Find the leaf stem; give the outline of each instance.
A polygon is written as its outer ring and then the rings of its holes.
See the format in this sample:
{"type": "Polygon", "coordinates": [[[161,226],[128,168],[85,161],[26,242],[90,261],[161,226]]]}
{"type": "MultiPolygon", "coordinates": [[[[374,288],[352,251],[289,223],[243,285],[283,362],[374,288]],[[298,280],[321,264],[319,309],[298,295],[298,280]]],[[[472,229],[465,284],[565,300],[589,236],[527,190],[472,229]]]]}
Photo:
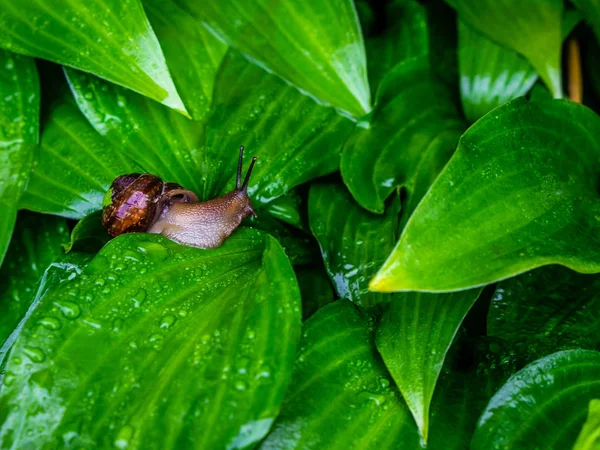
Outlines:
{"type": "Polygon", "coordinates": [[[574,37],[568,41],[568,60],[569,82],[569,97],[571,101],[578,103],[582,103],[582,90],[583,92],[580,50],[578,42],[574,37]]]}

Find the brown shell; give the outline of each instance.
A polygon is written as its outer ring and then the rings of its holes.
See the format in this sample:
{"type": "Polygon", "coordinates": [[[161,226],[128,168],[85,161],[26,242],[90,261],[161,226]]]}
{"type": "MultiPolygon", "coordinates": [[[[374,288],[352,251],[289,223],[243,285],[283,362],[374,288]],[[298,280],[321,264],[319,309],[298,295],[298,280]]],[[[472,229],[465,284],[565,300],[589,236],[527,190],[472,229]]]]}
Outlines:
{"type": "Polygon", "coordinates": [[[162,205],[164,184],[159,177],[149,174],[140,174],[134,173],[120,176],[114,180],[111,186],[111,203],[103,208],[102,223],[109,234],[114,237],[126,233],[147,231],[157,216],[162,205]]]}

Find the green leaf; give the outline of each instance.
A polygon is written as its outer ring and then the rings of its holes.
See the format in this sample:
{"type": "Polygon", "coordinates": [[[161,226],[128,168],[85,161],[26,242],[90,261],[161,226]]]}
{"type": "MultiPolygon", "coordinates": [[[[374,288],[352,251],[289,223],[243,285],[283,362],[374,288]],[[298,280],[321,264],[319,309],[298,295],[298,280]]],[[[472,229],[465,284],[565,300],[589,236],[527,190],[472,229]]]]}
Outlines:
{"type": "Polygon", "coordinates": [[[367,78],[366,55],[353,0],[333,0],[323,3],[318,0],[275,3],[269,0],[258,0],[250,2],[243,0],[207,0],[201,3],[191,0],[176,0],[178,4],[206,22],[210,29],[228,43],[265,68],[324,102],[358,117],[370,111],[370,93],[367,78]]]}
{"type": "Polygon", "coordinates": [[[464,318],[480,294],[482,289],[474,289],[456,293],[440,294],[405,293],[395,297],[388,309],[382,316],[377,331],[377,347],[386,365],[408,405],[417,424],[424,441],[428,441],[430,408],[433,393],[447,353],[464,318]]]}
{"type": "Polygon", "coordinates": [[[230,52],[224,60],[215,89],[212,115],[207,124],[206,141],[206,152],[204,159],[206,178],[203,198],[211,198],[231,190],[235,183],[235,171],[239,145],[244,145],[249,156],[255,154],[258,158],[252,177],[249,192],[255,205],[264,205],[286,193],[294,187],[311,180],[338,170],[341,147],[355,124],[340,115],[332,108],[323,106],[271,74],[250,63],[235,52],[230,52]]]}
{"type": "MultiPolygon", "coordinates": [[[[203,181],[199,168],[204,142],[204,124],[190,120],[145,97],[91,75],[71,69],[66,69],[67,79],[80,109],[96,131],[106,138],[112,145],[118,157],[125,155],[141,167],[143,172],[152,173],[169,182],[176,182],[197,193],[203,181]]],[[[230,170],[235,173],[235,166],[232,165],[230,170]]],[[[102,195],[110,185],[111,179],[102,195]]]]}
{"type": "Polygon", "coordinates": [[[206,250],[181,246],[153,234],[129,234],[114,239],[91,261],[79,278],[48,294],[36,309],[10,354],[0,405],[0,441],[3,448],[39,448],[65,445],[73,447],[148,449],[246,448],[264,437],[277,414],[290,377],[300,332],[300,295],[293,271],[276,240],[252,230],[244,230],[229,238],[221,248],[206,250]]]}
{"type": "Polygon", "coordinates": [[[536,71],[524,57],[512,50],[501,46],[463,22],[459,20],[459,51],[460,85],[461,99],[465,116],[470,122],[474,122],[496,107],[517,97],[525,95],[535,83],[538,77],[536,71]]]}
{"type": "Polygon", "coordinates": [[[454,151],[460,134],[465,127],[454,104],[451,92],[431,75],[427,58],[416,58],[400,63],[381,85],[374,111],[360,121],[346,142],[341,160],[341,172],[345,183],[353,196],[361,206],[375,213],[383,213],[385,199],[399,186],[404,186],[408,192],[407,207],[407,217],[454,151]]]}
{"type": "Polygon", "coordinates": [[[128,160],[108,142],[96,133],[74,104],[63,101],[52,106],[49,116],[43,128],[39,153],[29,182],[20,203],[20,208],[77,219],[100,209],[104,195],[115,177],[124,173],[139,171],[139,167],[128,160]]]}
{"type": "Polygon", "coordinates": [[[587,419],[583,426],[572,450],[596,450],[600,449],[600,399],[595,399],[590,401],[587,419]]]}
{"type": "Polygon", "coordinates": [[[273,429],[261,446],[261,450],[286,449],[327,449],[331,450],[352,448],[363,449],[416,449],[419,445],[418,433],[410,414],[389,376],[375,348],[366,318],[350,302],[341,300],[323,307],[305,323],[301,344],[292,379],[280,414],[273,429]]]}
{"type": "Polygon", "coordinates": [[[389,295],[368,292],[368,282],[393,247],[396,241],[399,204],[397,200],[391,202],[385,215],[379,216],[370,213],[359,207],[341,184],[328,183],[330,184],[312,184],[309,194],[309,222],[311,231],[318,240],[325,266],[339,297],[348,299],[362,306],[367,307],[391,300],[389,295]]]}
{"type": "Polygon", "coordinates": [[[404,60],[427,55],[429,43],[427,21],[427,13],[425,7],[415,0],[393,0],[385,6],[385,18],[387,22],[386,27],[383,32],[375,32],[373,36],[367,36],[365,40],[368,67],[369,81],[372,93],[375,94],[381,81],[393,68],[397,64],[404,60]]]}
{"type": "Polygon", "coordinates": [[[210,109],[213,93],[213,89],[217,71],[228,47],[203,26],[201,22],[196,19],[169,0],[143,0],[144,7],[153,29],[159,40],[169,66],[172,70],[172,77],[188,111],[195,120],[201,120],[207,117],[210,109]]]}
{"type": "Polygon", "coordinates": [[[33,59],[14,54],[0,49],[0,116],[0,211],[0,266],[8,248],[17,216],[17,209],[19,200],[26,182],[29,176],[34,156],[34,147],[38,141],[39,125],[40,90],[37,70],[33,59]]]}
{"type": "Polygon", "coordinates": [[[0,271],[0,348],[27,312],[34,297],[36,286],[47,267],[62,253],[60,244],[69,235],[65,219],[49,216],[43,216],[26,212],[21,212],[17,221],[11,244],[6,255],[6,259],[0,271]]]}
{"type": "Polygon", "coordinates": [[[520,361],[529,362],[558,350],[576,347],[592,349],[600,348],[600,337],[598,333],[600,326],[600,275],[582,275],[560,266],[548,266],[518,276],[499,283],[490,306],[487,323],[489,335],[497,336],[512,344],[517,351],[520,361]]]}
{"type": "Polygon", "coordinates": [[[409,221],[395,249],[371,283],[371,289],[379,291],[417,290],[422,291],[452,291],[491,283],[543,265],[557,263],[583,273],[600,272],[600,250],[598,243],[600,228],[600,199],[597,192],[598,174],[600,170],[600,117],[585,107],[572,102],[557,100],[529,102],[521,98],[497,108],[476,123],[462,136],[456,153],[421,202],[409,221]]]}
{"type": "Polygon", "coordinates": [[[45,59],[92,73],[147,96],[187,115],[187,113],[170,76],[162,51],[146,17],[140,0],[121,1],[117,0],[106,0],[102,2],[62,2],[59,8],[34,0],[19,2],[12,0],[0,0],[0,9],[3,13],[0,17],[0,46],[18,53],[45,59]]]}
{"type": "Polygon", "coordinates": [[[297,278],[301,293],[302,298],[303,320],[306,320],[322,307],[334,301],[335,297],[326,271],[323,266],[314,265],[309,266],[302,266],[295,268],[297,278]]]}
{"type": "Polygon", "coordinates": [[[268,203],[264,208],[270,215],[279,220],[302,230],[306,230],[307,228],[305,214],[300,210],[301,198],[295,191],[291,191],[283,195],[268,203]]]}
{"type": "Polygon", "coordinates": [[[566,449],[571,447],[585,419],[585,414],[589,400],[600,395],[600,353],[593,351],[577,349],[555,353],[530,364],[510,378],[507,382],[492,398],[480,419],[472,441],[471,450],[493,449],[520,450],[545,448],[550,449],[566,449]]]}
{"type": "Polygon", "coordinates": [[[573,0],[573,2],[577,8],[581,11],[583,16],[586,21],[592,28],[596,37],[598,43],[600,43],[600,0],[573,0]]]}
{"type": "Polygon", "coordinates": [[[72,230],[69,242],[63,243],[62,246],[66,253],[76,250],[89,253],[97,253],[111,238],[102,225],[102,212],[98,211],[88,215],[79,221],[72,230]]]}
{"type": "Polygon", "coordinates": [[[556,98],[562,98],[561,64],[562,34],[563,0],[482,0],[475,2],[468,0],[445,0],[458,11],[460,19],[499,44],[516,51],[526,57],[556,98]]]}

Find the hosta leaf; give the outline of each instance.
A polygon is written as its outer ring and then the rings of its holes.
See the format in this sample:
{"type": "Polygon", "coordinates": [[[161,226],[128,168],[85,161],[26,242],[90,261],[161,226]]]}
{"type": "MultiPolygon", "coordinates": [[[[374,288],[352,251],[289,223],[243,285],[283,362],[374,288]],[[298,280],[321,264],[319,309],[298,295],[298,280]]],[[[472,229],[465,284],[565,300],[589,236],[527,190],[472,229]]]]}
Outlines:
{"type": "Polygon", "coordinates": [[[67,254],[73,250],[91,253],[97,253],[111,238],[102,225],[102,212],[98,211],[88,215],[79,221],[72,230],[69,242],[63,242],[62,247],[67,254]]]}
{"type": "Polygon", "coordinates": [[[600,117],[585,107],[572,102],[557,100],[529,102],[522,98],[499,107],[481,119],[462,136],[456,153],[421,202],[405,228],[398,244],[371,284],[371,288],[378,291],[418,290],[423,291],[450,291],[491,283],[543,265],[557,263],[584,273],[600,272],[600,249],[598,242],[600,227],[600,199],[597,192],[597,175],[600,169],[600,117]]]}
{"type": "Polygon", "coordinates": [[[427,21],[427,13],[425,7],[415,0],[393,0],[385,6],[386,27],[383,32],[377,32],[372,36],[367,36],[365,40],[369,78],[372,93],[375,94],[381,81],[392,69],[395,65],[406,59],[427,55],[429,43],[427,21]]]}
{"type": "Polygon", "coordinates": [[[273,2],[269,0],[259,0],[250,2],[243,0],[209,0],[199,3],[192,0],[177,0],[176,2],[206,22],[210,28],[224,40],[264,67],[306,92],[325,102],[359,117],[370,110],[370,98],[364,45],[353,0],[333,0],[323,3],[318,0],[309,0],[301,2],[273,2]]]}
{"type": "Polygon", "coordinates": [[[68,236],[66,221],[61,218],[49,216],[42,216],[26,212],[21,212],[17,221],[14,234],[5,261],[0,272],[0,348],[3,343],[14,330],[27,311],[34,296],[37,283],[48,266],[62,253],[61,244],[68,236]]]}
{"type": "Polygon", "coordinates": [[[397,234],[397,219],[399,202],[395,199],[391,202],[385,215],[378,216],[368,212],[358,206],[344,187],[339,184],[330,183],[326,184],[313,184],[310,189],[309,198],[309,222],[311,230],[319,242],[325,266],[339,297],[348,299],[362,306],[367,307],[389,300],[389,295],[368,292],[368,282],[394,245],[397,234]]]}
{"type": "MultiPolygon", "coordinates": [[[[166,181],[178,183],[188,189],[198,191],[203,179],[198,167],[204,141],[204,124],[190,120],[145,97],[91,75],[68,68],[66,74],[79,108],[98,133],[105,136],[119,155],[125,155],[141,167],[143,171],[157,175],[166,181]]],[[[231,165],[230,170],[235,173],[235,166],[231,165]]]]}
{"type": "Polygon", "coordinates": [[[81,218],[92,212],[100,209],[103,197],[114,178],[124,173],[139,171],[139,167],[128,160],[107,141],[95,132],[74,104],[70,102],[64,102],[53,105],[49,116],[44,124],[39,152],[31,177],[19,206],[38,212],[55,214],[70,218],[81,218]]]}
{"type": "Polygon", "coordinates": [[[497,336],[512,344],[519,354],[521,361],[528,362],[556,351],[574,347],[596,349],[600,348],[600,337],[597,332],[600,327],[600,275],[582,275],[560,266],[548,266],[518,276],[499,283],[491,303],[487,321],[489,335],[497,336]]]}
{"type": "Polygon", "coordinates": [[[185,114],[186,110],[173,84],[159,44],[144,13],[140,0],[89,2],[63,1],[58,8],[37,0],[26,0],[22,3],[11,0],[1,0],[0,5],[0,46],[19,53],[48,60],[92,73],[145,95],[185,114]]]}
{"type": "Polygon", "coordinates": [[[195,448],[244,448],[252,445],[266,434],[277,413],[290,377],[300,330],[300,295],[293,271],[279,245],[273,238],[250,229],[234,235],[219,249],[205,250],[181,246],[156,235],[144,234],[125,235],[111,241],[89,264],[79,278],[48,294],[39,305],[24,329],[9,358],[0,405],[0,440],[3,448],[39,448],[63,445],[78,447],[146,449],[195,448]]]}
{"type": "Polygon", "coordinates": [[[272,216],[283,222],[303,230],[307,229],[305,214],[302,214],[300,209],[301,199],[297,193],[293,191],[291,191],[286,194],[270,202],[265,206],[265,210],[272,216]]]}
{"type": "Polygon", "coordinates": [[[401,294],[395,297],[388,309],[382,316],[377,332],[377,347],[411,411],[425,442],[427,442],[429,431],[429,415],[432,396],[448,350],[464,318],[481,292],[481,288],[456,293],[444,294],[425,294],[416,292],[401,294]]]}
{"type": "Polygon", "coordinates": [[[324,267],[315,264],[310,266],[303,266],[296,268],[296,274],[301,293],[302,299],[303,320],[306,320],[322,307],[334,301],[335,297],[327,274],[324,267]]]}
{"type": "Polygon", "coordinates": [[[555,97],[562,97],[561,64],[562,33],[561,29],[564,5],[562,0],[482,0],[475,2],[468,0],[445,0],[458,11],[460,19],[499,44],[519,52],[528,59],[555,97]]]}
{"type": "Polygon", "coordinates": [[[261,450],[283,449],[287,450],[296,449],[415,449],[420,447],[417,429],[399,393],[393,384],[375,348],[366,318],[350,302],[341,300],[322,308],[306,322],[300,349],[292,378],[281,413],[271,432],[261,446],[261,450]]]}
{"type": "Polygon", "coordinates": [[[587,419],[583,426],[575,444],[572,450],[596,450],[600,449],[600,399],[595,399],[590,401],[587,419]]]}
{"type": "MultiPolygon", "coordinates": [[[[38,141],[39,125],[40,91],[38,75],[34,60],[0,49],[0,116],[0,211],[0,266],[8,248],[16,219],[18,202],[31,170],[35,145],[38,141]]],[[[0,12],[0,24],[2,15],[0,12]]]]}
{"type": "Polygon", "coordinates": [[[417,58],[408,60],[397,66],[381,85],[374,112],[360,121],[344,146],[341,162],[341,171],[345,183],[354,197],[361,206],[373,212],[382,213],[384,209],[384,201],[396,187],[403,186],[408,190],[407,211],[408,216],[454,151],[460,134],[465,127],[454,104],[451,92],[431,75],[427,58],[417,58]]]}
{"type": "Polygon", "coordinates": [[[600,0],[573,0],[573,2],[576,6],[582,13],[585,19],[591,26],[596,36],[597,41],[600,43],[600,0]]]}
{"type": "Polygon", "coordinates": [[[470,122],[474,122],[496,107],[510,100],[526,94],[536,82],[538,76],[535,70],[525,58],[513,50],[503,47],[463,22],[459,20],[459,47],[460,87],[462,106],[466,117],[470,122]]]}
{"type": "Polygon", "coordinates": [[[317,177],[336,171],[339,167],[339,157],[343,143],[354,125],[351,121],[341,116],[332,108],[321,105],[269,73],[250,63],[233,51],[226,56],[216,86],[212,115],[207,124],[204,164],[206,168],[206,179],[204,191],[209,198],[230,190],[235,183],[235,171],[239,145],[247,147],[248,156],[256,154],[258,158],[249,191],[255,204],[265,204],[279,197],[298,185],[317,177]]]}
{"type": "Polygon", "coordinates": [[[172,77],[188,111],[194,119],[199,120],[203,119],[209,114],[213,93],[213,89],[217,71],[228,47],[203,26],[199,21],[178,7],[171,0],[143,0],[144,7],[154,31],[158,37],[168,63],[171,68],[172,77]]]}
{"type": "Polygon", "coordinates": [[[589,400],[600,396],[600,353],[587,350],[569,350],[555,353],[532,363],[511,377],[489,402],[478,423],[471,446],[472,450],[497,449],[566,449],[571,448],[585,419],[589,400]]]}

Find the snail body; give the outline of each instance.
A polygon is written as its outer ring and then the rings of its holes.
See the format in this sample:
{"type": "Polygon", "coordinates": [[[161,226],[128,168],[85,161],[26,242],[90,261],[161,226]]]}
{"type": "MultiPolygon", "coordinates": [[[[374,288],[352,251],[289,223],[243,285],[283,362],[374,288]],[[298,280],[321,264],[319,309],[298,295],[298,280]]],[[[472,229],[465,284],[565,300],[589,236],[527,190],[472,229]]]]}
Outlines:
{"type": "Polygon", "coordinates": [[[112,237],[131,232],[147,232],[160,234],[180,244],[203,248],[212,248],[220,246],[229,235],[239,226],[243,219],[251,215],[256,215],[247,192],[250,176],[257,157],[253,158],[243,183],[241,183],[243,150],[241,146],[239,157],[236,185],[235,189],[220,197],[200,203],[198,197],[192,192],[175,183],[164,183],[159,177],[149,174],[126,174],[115,179],[107,195],[102,217],[103,226],[112,237]]]}

